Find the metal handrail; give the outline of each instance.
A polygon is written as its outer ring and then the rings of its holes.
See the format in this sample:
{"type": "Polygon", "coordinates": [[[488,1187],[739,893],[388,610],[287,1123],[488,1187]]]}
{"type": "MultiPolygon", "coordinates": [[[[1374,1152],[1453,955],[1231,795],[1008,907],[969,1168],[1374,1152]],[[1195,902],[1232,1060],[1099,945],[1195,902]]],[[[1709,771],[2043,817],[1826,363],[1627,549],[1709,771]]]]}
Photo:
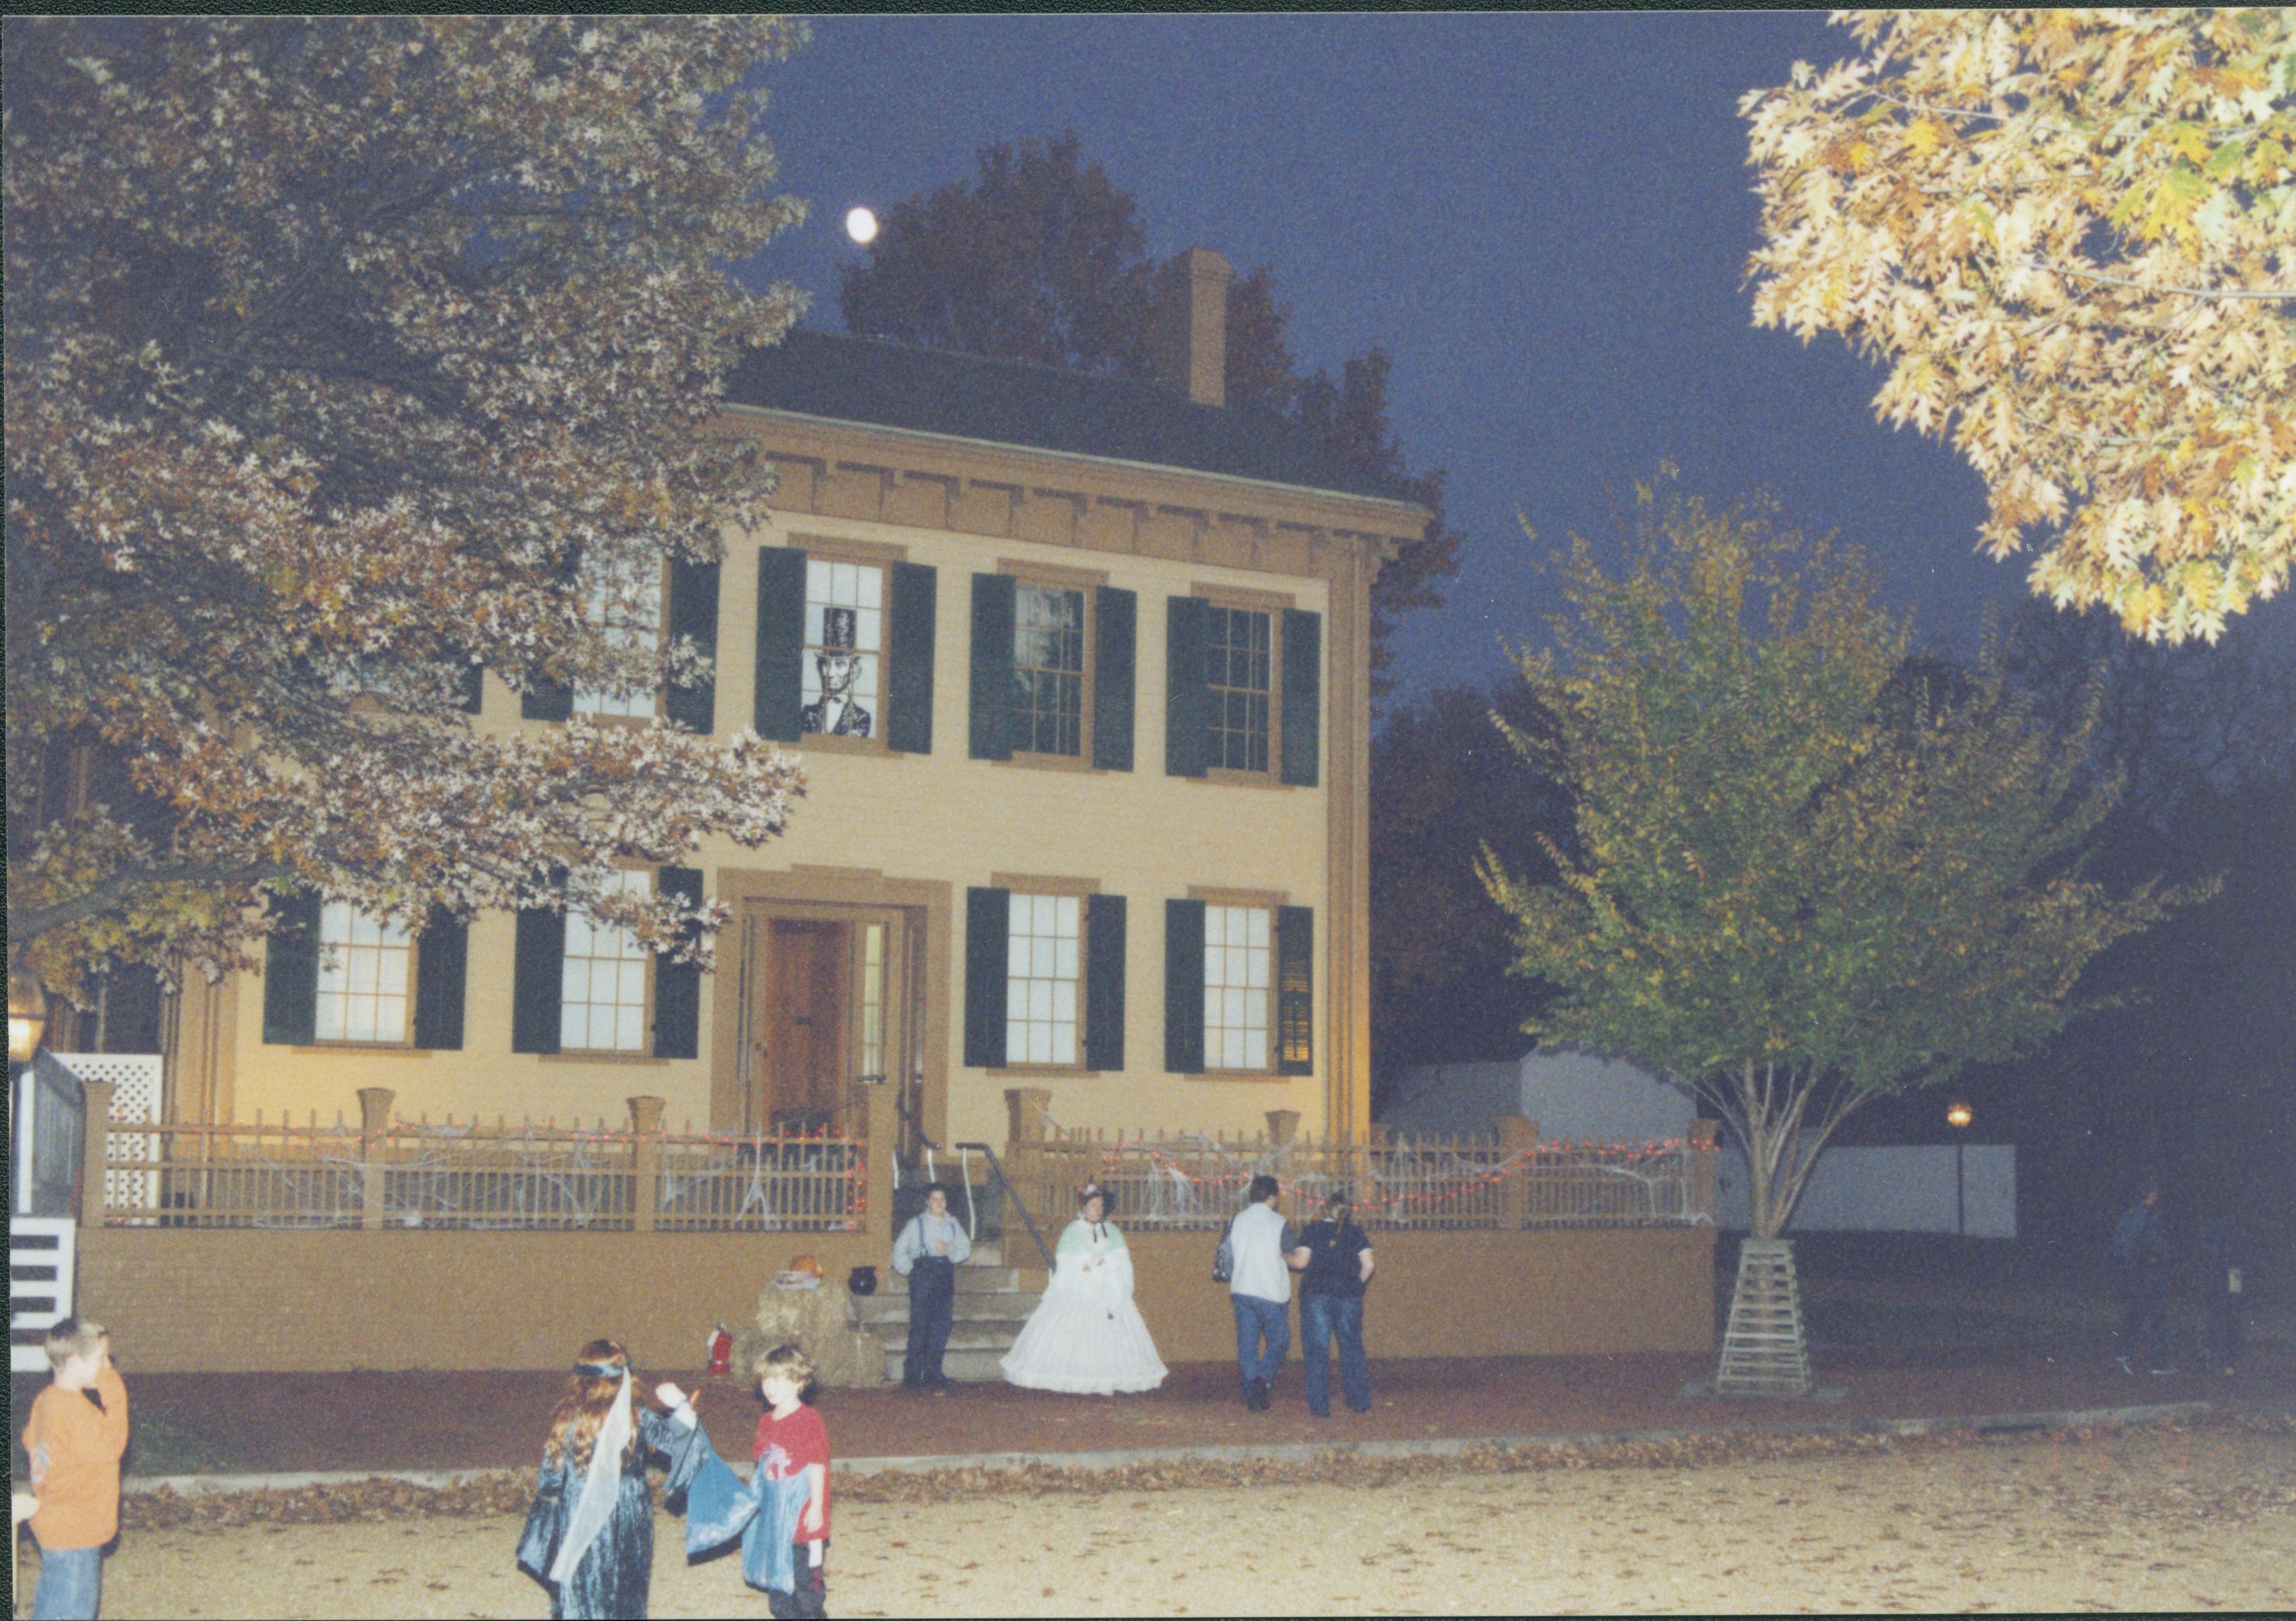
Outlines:
{"type": "Polygon", "coordinates": [[[1055,1269],[1054,1253],[1035,1224],[1025,1202],[1005,1173],[993,1148],[986,1142],[971,1142],[956,1144],[960,1150],[978,1150],[983,1153],[997,1183],[1003,1187],[1008,1205],[1021,1215],[1025,1228],[1035,1243],[1048,1274],[1055,1269]]]}
{"type": "Polygon", "coordinates": [[[892,1093],[896,1111],[914,1129],[919,1142],[933,1151],[941,1151],[941,1145],[933,1140],[925,1130],[922,1119],[914,1111],[910,1109],[898,1089],[892,1093]]]}

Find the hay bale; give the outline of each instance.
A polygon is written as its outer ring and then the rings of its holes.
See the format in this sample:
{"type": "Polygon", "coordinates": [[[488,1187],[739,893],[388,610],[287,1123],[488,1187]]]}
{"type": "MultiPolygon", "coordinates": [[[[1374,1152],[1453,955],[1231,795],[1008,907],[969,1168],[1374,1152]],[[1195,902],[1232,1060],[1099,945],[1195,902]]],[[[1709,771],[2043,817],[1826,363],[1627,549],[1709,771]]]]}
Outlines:
{"type": "Polygon", "coordinates": [[[798,1343],[813,1361],[816,1380],[824,1388],[875,1388],[885,1383],[883,1342],[849,1322],[847,1291],[827,1285],[814,1289],[782,1288],[769,1279],[758,1290],[752,1321],[737,1331],[734,1366],[737,1377],[754,1380],[758,1359],[777,1345],[798,1343]]]}

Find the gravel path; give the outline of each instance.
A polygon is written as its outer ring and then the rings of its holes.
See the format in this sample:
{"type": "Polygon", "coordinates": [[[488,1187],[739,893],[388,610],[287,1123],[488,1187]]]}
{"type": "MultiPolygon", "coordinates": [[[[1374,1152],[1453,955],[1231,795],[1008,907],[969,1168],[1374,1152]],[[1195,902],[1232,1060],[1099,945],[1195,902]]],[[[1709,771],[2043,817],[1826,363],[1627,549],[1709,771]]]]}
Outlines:
{"type": "MultiPolygon", "coordinates": [[[[831,1562],[831,1609],[840,1616],[1881,1610],[2296,1610],[2296,1432],[2251,1422],[2007,1442],[1971,1439],[1672,1468],[1539,1469],[1522,1472],[1387,1472],[1376,1482],[990,1493],[965,1504],[840,1500],[831,1562]]],[[[191,1525],[129,1530],[106,1571],[106,1617],[541,1617],[546,1596],[510,1563],[519,1520],[487,1514],[338,1524],[191,1525]]],[[[729,1559],[690,1568],[673,1553],[656,1565],[652,1613],[664,1617],[766,1614],[729,1559]]],[[[661,1543],[674,1549],[683,1526],[664,1515],[661,1543]]]]}

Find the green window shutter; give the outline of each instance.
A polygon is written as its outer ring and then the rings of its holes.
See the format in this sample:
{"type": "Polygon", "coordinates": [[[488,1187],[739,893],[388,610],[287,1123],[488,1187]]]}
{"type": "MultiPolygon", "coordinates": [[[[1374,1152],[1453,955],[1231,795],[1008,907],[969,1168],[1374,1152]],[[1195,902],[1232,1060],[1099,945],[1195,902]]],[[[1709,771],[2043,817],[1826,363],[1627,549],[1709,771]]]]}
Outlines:
{"type": "Polygon", "coordinates": [[[719,601],[719,564],[672,558],[669,570],[667,629],[670,639],[690,638],[704,656],[713,660],[713,675],[693,686],[672,684],[666,694],[665,709],[668,718],[705,736],[713,732],[715,722],[715,679],[714,675],[719,601]]]}
{"type": "Polygon", "coordinates": [[[521,694],[521,712],[523,718],[553,721],[570,720],[572,711],[572,689],[570,684],[555,682],[537,674],[521,694]]]}
{"type": "Polygon", "coordinates": [[[1286,906],[1276,909],[1276,1071],[1283,1076],[1304,1076],[1313,1073],[1314,1051],[1313,939],[1314,913],[1311,908],[1286,906]]]}
{"type": "Polygon", "coordinates": [[[467,952],[467,923],[442,908],[434,908],[417,939],[413,1042],[418,1049],[460,1050],[463,1045],[467,952]]]}
{"type": "MultiPolygon", "coordinates": [[[[699,962],[673,961],[664,954],[655,960],[653,1046],[652,1054],[658,1058],[692,1059],[697,1056],[701,973],[699,962]]],[[[702,898],[702,874],[696,869],[667,865],[660,870],[658,882],[660,894],[679,896],[695,904],[702,898]]]]}
{"type": "Polygon", "coordinates": [[[1314,786],[1318,782],[1321,700],[1321,615],[1308,611],[1286,609],[1282,615],[1281,781],[1288,785],[1314,786]]]}
{"type": "Polygon", "coordinates": [[[965,987],[964,1062],[968,1067],[1002,1068],[1006,1060],[1010,890],[991,888],[970,888],[967,892],[965,987]]]}
{"type": "Polygon", "coordinates": [[[458,686],[462,709],[474,715],[482,713],[484,689],[484,667],[477,661],[464,663],[459,673],[458,686]]]}
{"type": "Polygon", "coordinates": [[[1012,754],[1012,716],[1017,584],[1011,576],[976,573],[973,577],[970,692],[970,757],[978,759],[1008,760],[1012,754]]]}
{"type": "Polygon", "coordinates": [[[1208,678],[1209,643],[1209,606],[1202,599],[1177,596],[1168,599],[1167,774],[1192,777],[1206,776],[1210,750],[1210,698],[1208,678]]]}
{"type": "Polygon", "coordinates": [[[1172,898],[1166,903],[1165,955],[1166,1070],[1178,1074],[1202,1073],[1204,1067],[1205,1038],[1205,954],[1206,906],[1202,901],[1172,898]]]}
{"type": "Polygon", "coordinates": [[[791,547],[768,547],[759,550],[753,727],[761,739],[786,742],[796,742],[800,735],[801,680],[804,639],[805,553],[791,547]]]}
{"type": "Polygon", "coordinates": [[[1093,708],[1093,765],[1099,769],[1129,771],[1134,768],[1137,598],[1135,592],[1103,586],[1095,593],[1095,638],[1093,708]]]}
{"type": "Polygon", "coordinates": [[[271,896],[267,906],[277,925],[267,939],[264,980],[263,1042],[275,1044],[310,1044],[315,1039],[316,995],[319,963],[320,896],[315,892],[305,892],[291,897],[271,896]]]}
{"type": "Polygon", "coordinates": [[[521,909],[518,913],[515,937],[512,1046],[513,1052],[554,1053],[560,1051],[565,931],[564,913],[548,909],[521,909]]]}
{"type": "Polygon", "coordinates": [[[1123,896],[1095,894],[1087,897],[1086,908],[1085,1016],[1085,1068],[1095,1071],[1121,1071],[1124,1068],[1127,906],[1123,896]]]}
{"type": "Polygon", "coordinates": [[[927,754],[932,748],[937,569],[931,566],[896,561],[891,569],[891,607],[890,628],[890,664],[887,671],[885,739],[891,750],[927,754]]]}

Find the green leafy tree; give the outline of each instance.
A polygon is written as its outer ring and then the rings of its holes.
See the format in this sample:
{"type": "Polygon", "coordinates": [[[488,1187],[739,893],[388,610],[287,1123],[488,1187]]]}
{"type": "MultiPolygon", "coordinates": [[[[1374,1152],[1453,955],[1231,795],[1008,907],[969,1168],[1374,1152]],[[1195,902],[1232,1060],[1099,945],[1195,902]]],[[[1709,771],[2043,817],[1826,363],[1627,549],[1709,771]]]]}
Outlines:
{"type": "MultiPolygon", "coordinates": [[[[1084,163],[1075,135],[995,144],[980,149],[972,182],[953,182],[890,207],[864,262],[844,270],[839,307],[849,332],[894,341],[1144,379],[1153,375],[1148,336],[1156,270],[1133,197],[1115,186],[1098,162],[1084,163]]],[[[1225,390],[1229,407],[1287,414],[1364,466],[1390,477],[1435,515],[1424,537],[1382,569],[1372,594],[1373,693],[1386,692],[1392,628],[1399,615],[1441,602],[1440,582],[1456,571],[1462,538],[1443,521],[1444,472],[1412,473],[1389,424],[1387,386],[1392,362],[1380,347],[1345,360],[1338,375],[1303,373],[1283,337],[1291,311],[1276,298],[1273,267],[1259,266],[1229,285],[1225,390]]]]}
{"type": "Polygon", "coordinates": [[[1518,748],[1576,794],[1576,849],[1548,848],[1559,878],[1546,884],[1487,856],[1484,880],[1517,926],[1517,970],[1555,985],[1560,999],[1529,1027],[1547,1036],[1631,1055],[1660,1069],[1718,1112],[1748,1153],[1754,1237],[1779,1235],[1819,1155],[1842,1120],[1879,1097],[1940,1083],[1968,1063],[2008,1059],[2059,1029],[2075,1011],[2074,983],[2098,951],[2161,916],[2177,897],[2147,884],[2116,897],[2083,873],[2082,846],[2113,802],[2112,784],[2081,784],[2086,739],[2041,727],[1990,658],[1964,680],[1905,679],[1907,627],[1876,603],[1869,574],[1855,556],[1797,539],[1760,506],[1715,512],[1693,497],[1648,487],[1639,491],[1630,561],[1612,576],[1577,541],[1561,569],[1568,610],[1554,617],[1553,647],[1519,657],[1523,676],[1555,721],[1549,737],[1513,731],[1518,748]]]}

